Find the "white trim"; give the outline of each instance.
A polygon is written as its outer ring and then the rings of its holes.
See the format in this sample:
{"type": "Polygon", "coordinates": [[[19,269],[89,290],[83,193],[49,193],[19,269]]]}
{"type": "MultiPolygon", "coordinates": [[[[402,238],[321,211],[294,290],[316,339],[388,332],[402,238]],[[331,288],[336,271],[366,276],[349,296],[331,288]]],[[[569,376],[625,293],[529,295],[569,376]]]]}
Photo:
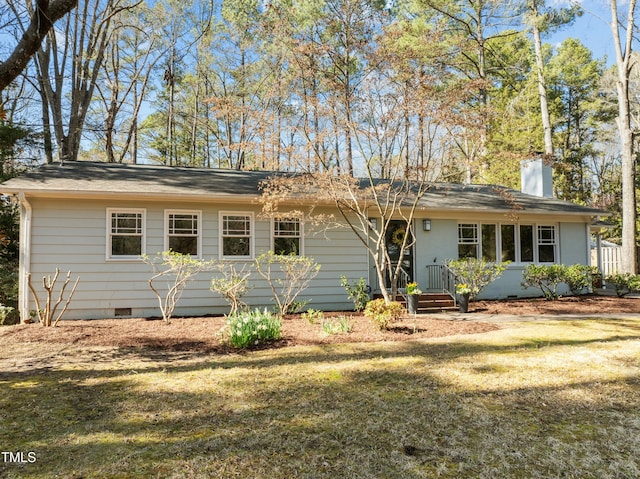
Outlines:
{"type": "Polygon", "coordinates": [[[118,262],[135,261],[141,261],[141,256],[146,254],[146,208],[128,208],[106,207],[106,236],[105,259],[107,262],[114,261],[118,262]],[[111,219],[112,220],[112,213],[121,213],[139,213],[142,215],[141,252],[139,255],[112,255],[112,235],[113,235],[111,219]]]}
{"type": "Polygon", "coordinates": [[[30,273],[31,264],[32,226],[32,208],[24,193],[20,191],[18,198],[21,206],[20,225],[19,273],[19,302],[18,304],[21,322],[25,322],[30,319],[28,276],[30,273]]]}
{"type": "Polygon", "coordinates": [[[219,211],[218,219],[219,221],[218,225],[219,253],[219,258],[227,260],[253,260],[255,257],[255,252],[256,234],[255,227],[254,212],[248,211],[219,211]],[[249,239],[250,243],[249,248],[249,256],[226,256],[223,254],[224,228],[224,216],[234,216],[249,217],[249,239]]]}
{"type": "Polygon", "coordinates": [[[462,244],[475,244],[476,248],[476,258],[482,257],[482,225],[493,225],[496,229],[496,261],[501,261],[502,255],[502,225],[515,225],[514,231],[515,251],[516,261],[512,261],[512,265],[540,264],[539,255],[539,246],[546,244],[553,245],[554,249],[554,263],[546,262],[542,264],[560,264],[560,259],[559,255],[560,227],[558,223],[541,222],[537,223],[533,222],[499,222],[489,221],[485,222],[481,221],[474,222],[470,221],[458,221],[457,238],[457,242],[458,246],[462,244]],[[522,252],[521,243],[521,226],[531,226],[533,238],[533,261],[521,261],[522,252]],[[477,237],[477,242],[460,242],[460,225],[472,225],[476,225],[477,237]],[[541,227],[549,227],[553,228],[554,236],[554,241],[551,243],[540,242],[538,234],[541,227]]]}
{"type": "Polygon", "coordinates": [[[163,251],[169,251],[169,215],[192,215],[197,217],[197,230],[196,234],[197,240],[197,254],[193,259],[200,259],[202,256],[202,246],[203,240],[202,236],[203,220],[202,210],[174,209],[164,209],[164,216],[163,239],[163,251]]]}
{"type": "MultiPolygon", "coordinates": [[[[283,218],[271,218],[270,227],[270,250],[275,252],[275,225],[276,221],[287,222],[298,221],[299,225],[299,236],[289,236],[295,238],[299,238],[299,256],[304,256],[304,216],[296,217],[287,217],[284,214],[283,218]]],[[[287,237],[285,236],[279,236],[282,237],[287,237]]]]}

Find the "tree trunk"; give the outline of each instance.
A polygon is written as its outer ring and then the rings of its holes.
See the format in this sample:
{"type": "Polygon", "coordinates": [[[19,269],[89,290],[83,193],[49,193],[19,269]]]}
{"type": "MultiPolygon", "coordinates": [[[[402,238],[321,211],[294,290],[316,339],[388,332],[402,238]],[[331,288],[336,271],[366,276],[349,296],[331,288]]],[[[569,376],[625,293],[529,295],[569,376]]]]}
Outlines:
{"type": "Polygon", "coordinates": [[[552,158],[554,153],[552,137],[552,131],[548,103],[546,89],[546,82],[544,72],[544,67],[542,47],[540,28],[538,24],[539,16],[537,0],[532,0],[530,6],[532,14],[532,27],[534,42],[535,55],[538,83],[538,89],[541,111],[541,119],[543,127],[545,150],[545,154],[548,158],[552,158]]]}
{"type": "Polygon", "coordinates": [[[636,170],[629,98],[629,79],[632,67],[631,58],[634,24],[634,14],[637,0],[629,0],[624,51],[620,41],[617,0],[610,0],[611,12],[611,26],[616,54],[618,79],[616,83],[618,100],[618,115],[617,122],[621,141],[622,175],[622,272],[635,274],[637,270],[636,225],[636,207],[635,186],[636,170]]]}

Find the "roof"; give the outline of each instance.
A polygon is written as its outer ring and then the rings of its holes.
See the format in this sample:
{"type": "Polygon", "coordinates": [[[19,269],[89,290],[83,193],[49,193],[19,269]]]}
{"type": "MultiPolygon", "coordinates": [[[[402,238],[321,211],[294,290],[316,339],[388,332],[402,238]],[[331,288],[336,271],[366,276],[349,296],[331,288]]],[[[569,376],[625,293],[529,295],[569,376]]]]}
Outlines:
{"type": "MultiPolygon", "coordinates": [[[[211,169],[87,162],[67,162],[63,164],[48,164],[0,184],[0,193],[7,194],[23,193],[28,196],[55,197],[74,197],[135,196],[151,198],[186,198],[203,200],[214,199],[257,199],[260,195],[260,182],[281,173],[260,171],[241,171],[226,169],[211,169]]],[[[499,186],[447,184],[433,184],[420,201],[420,208],[432,210],[482,211],[516,211],[520,213],[551,214],[606,215],[604,210],[578,205],[553,198],[542,198],[525,194],[518,191],[499,186]]]]}

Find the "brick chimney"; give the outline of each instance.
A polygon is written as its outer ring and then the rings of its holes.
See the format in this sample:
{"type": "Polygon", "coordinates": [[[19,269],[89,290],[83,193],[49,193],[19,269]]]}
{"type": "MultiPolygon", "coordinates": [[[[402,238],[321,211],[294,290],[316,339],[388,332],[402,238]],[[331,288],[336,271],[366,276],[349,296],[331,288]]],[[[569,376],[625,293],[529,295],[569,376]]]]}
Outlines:
{"type": "Polygon", "coordinates": [[[524,160],[521,163],[521,191],[526,194],[541,197],[553,198],[553,193],[552,170],[551,166],[545,165],[543,160],[539,158],[540,159],[524,160]]]}

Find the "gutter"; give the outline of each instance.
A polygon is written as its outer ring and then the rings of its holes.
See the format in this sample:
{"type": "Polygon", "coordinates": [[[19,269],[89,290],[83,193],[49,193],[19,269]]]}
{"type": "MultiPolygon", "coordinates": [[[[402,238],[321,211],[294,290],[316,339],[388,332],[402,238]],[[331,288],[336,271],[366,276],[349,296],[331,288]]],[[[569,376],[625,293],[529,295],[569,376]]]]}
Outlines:
{"type": "Polygon", "coordinates": [[[20,243],[19,266],[19,291],[18,306],[20,314],[21,323],[25,323],[30,319],[29,308],[29,296],[28,277],[31,267],[31,247],[32,213],[32,208],[25,195],[24,192],[18,192],[18,198],[21,206],[20,225],[20,243]]]}

